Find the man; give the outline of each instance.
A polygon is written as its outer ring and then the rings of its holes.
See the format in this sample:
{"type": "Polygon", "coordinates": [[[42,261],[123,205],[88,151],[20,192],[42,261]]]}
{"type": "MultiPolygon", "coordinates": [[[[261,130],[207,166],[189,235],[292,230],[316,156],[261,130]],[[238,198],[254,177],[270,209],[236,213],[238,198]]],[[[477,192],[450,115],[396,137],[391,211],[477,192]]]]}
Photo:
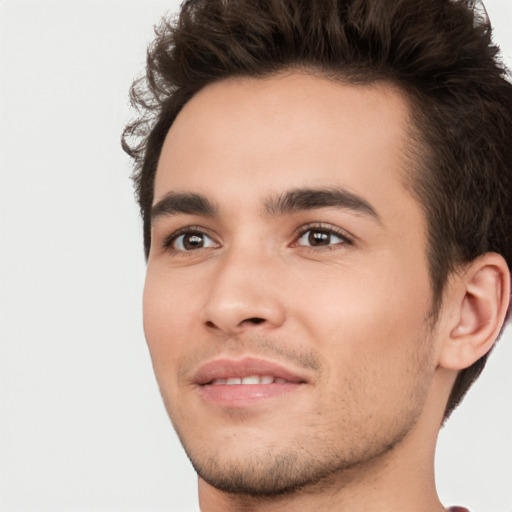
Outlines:
{"type": "Polygon", "coordinates": [[[471,2],[460,0],[267,0],[198,0],[185,2],[177,22],[164,21],[149,52],[147,77],[133,86],[132,97],[144,114],[125,131],[125,148],[135,159],[135,181],[143,218],[148,271],[144,296],[144,326],[155,372],[168,413],[199,478],[199,500],[202,511],[444,511],[435,489],[433,462],[438,431],[480,372],[504,325],[509,308],[512,253],[512,87],[499,63],[488,24],[471,2]]]}

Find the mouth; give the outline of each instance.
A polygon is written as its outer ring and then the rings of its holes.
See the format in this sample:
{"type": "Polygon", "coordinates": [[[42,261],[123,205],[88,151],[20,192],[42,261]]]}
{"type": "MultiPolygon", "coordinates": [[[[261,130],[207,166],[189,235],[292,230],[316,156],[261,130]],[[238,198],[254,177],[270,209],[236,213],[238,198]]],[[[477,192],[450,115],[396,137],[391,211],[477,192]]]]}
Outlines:
{"type": "Polygon", "coordinates": [[[237,377],[223,378],[215,379],[208,384],[211,385],[257,385],[261,384],[262,385],[278,383],[284,383],[288,382],[286,379],[269,375],[265,376],[254,375],[241,378],[237,377]]]}
{"type": "Polygon", "coordinates": [[[207,402],[223,407],[239,408],[245,407],[269,400],[278,398],[297,390],[307,383],[307,379],[295,370],[270,361],[252,358],[245,358],[240,360],[224,359],[214,360],[203,365],[195,375],[194,382],[199,388],[202,398],[207,402]]]}

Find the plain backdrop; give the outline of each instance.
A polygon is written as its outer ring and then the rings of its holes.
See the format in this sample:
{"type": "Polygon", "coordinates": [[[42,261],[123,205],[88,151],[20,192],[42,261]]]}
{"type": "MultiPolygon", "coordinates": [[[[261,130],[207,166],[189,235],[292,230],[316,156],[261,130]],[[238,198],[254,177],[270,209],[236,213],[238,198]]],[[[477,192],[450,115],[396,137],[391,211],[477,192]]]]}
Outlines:
{"type": "MultiPolygon", "coordinates": [[[[120,132],[131,116],[128,106],[128,89],[133,77],[143,71],[146,44],[152,39],[152,27],[166,11],[176,12],[177,0],[108,0],[96,1],[50,0],[4,0],[0,2],[1,122],[0,140],[1,182],[0,510],[4,512],[192,512],[197,511],[196,478],[178,442],[160,400],[142,330],[141,297],[145,268],[141,238],[141,227],[129,177],[131,164],[120,148],[120,132]]],[[[470,506],[473,512],[512,512],[512,333],[510,328],[498,345],[484,373],[440,435],[437,466],[439,492],[444,503],[470,506]]],[[[495,27],[495,40],[501,45],[507,62],[512,65],[512,0],[487,0],[486,5],[495,27]]]]}

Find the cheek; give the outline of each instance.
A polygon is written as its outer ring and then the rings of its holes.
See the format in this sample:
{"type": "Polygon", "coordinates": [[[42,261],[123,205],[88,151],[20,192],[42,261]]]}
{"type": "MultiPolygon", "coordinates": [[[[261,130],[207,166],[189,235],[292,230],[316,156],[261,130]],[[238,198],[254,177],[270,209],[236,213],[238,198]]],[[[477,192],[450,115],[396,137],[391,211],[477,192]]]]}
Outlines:
{"type": "Polygon", "coordinates": [[[413,351],[418,349],[418,339],[424,336],[427,317],[430,309],[430,283],[428,275],[417,263],[412,267],[381,258],[380,265],[360,265],[351,268],[331,269],[329,278],[322,275],[308,281],[308,294],[295,293],[298,318],[302,318],[303,326],[321,349],[344,364],[344,361],[365,361],[378,367],[385,361],[391,362],[395,359],[410,356],[413,351]]]}
{"type": "Polygon", "coordinates": [[[174,275],[170,276],[168,270],[154,266],[148,266],[143,297],[143,320],[146,339],[158,379],[160,372],[172,367],[189,344],[193,334],[193,319],[197,317],[198,291],[191,282],[184,282],[174,275]]]}
{"type": "Polygon", "coordinates": [[[430,308],[430,288],[428,276],[412,280],[388,266],[388,275],[379,275],[368,272],[345,273],[338,285],[324,286],[310,285],[307,301],[303,295],[301,305],[304,321],[303,325],[325,362],[325,394],[319,399],[318,409],[330,411],[334,426],[342,417],[345,427],[357,431],[362,424],[373,425],[375,429],[391,429],[398,418],[410,418],[416,413],[429,380],[428,372],[433,368],[428,362],[430,355],[428,333],[425,320],[430,308]]]}

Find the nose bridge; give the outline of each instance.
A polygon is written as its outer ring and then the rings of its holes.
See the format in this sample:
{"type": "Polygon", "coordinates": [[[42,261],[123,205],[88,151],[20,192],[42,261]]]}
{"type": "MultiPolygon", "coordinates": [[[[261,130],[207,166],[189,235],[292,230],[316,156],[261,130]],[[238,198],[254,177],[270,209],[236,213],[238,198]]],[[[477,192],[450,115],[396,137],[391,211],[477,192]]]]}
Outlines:
{"type": "Polygon", "coordinates": [[[211,327],[213,326],[224,333],[237,333],[245,329],[276,327],[282,324],[285,318],[285,309],[278,292],[279,259],[276,254],[272,254],[264,244],[246,240],[226,250],[221,262],[217,268],[217,273],[212,282],[203,311],[203,321],[211,327]]]}

